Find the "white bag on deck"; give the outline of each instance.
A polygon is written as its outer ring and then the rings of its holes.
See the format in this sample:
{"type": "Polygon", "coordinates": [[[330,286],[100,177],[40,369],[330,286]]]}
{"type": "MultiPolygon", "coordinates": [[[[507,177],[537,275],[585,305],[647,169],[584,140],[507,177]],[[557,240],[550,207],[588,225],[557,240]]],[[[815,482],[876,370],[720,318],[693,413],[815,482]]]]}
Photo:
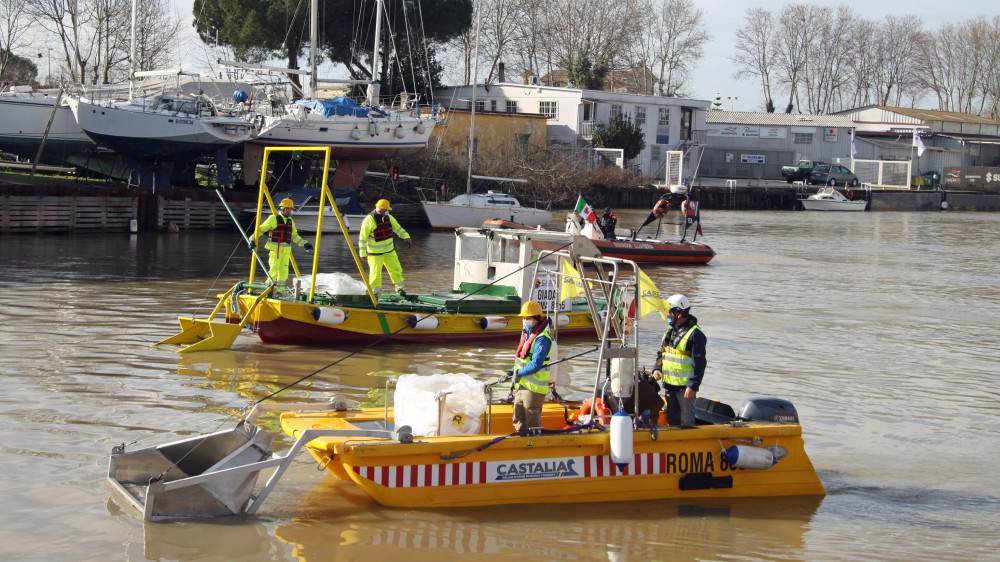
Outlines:
{"type": "Polygon", "coordinates": [[[394,422],[396,426],[410,425],[415,436],[452,435],[469,435],[478,433],[480,428],[480,419],[486,408],[486,401],[483,384],[465,374],[443,374],[425,375],[407,374],[399,377],[394,394],[394,422]],[[439,402],[434,397],[445,392],[443,409],[440,413],[441,426],[439,431],[439,402]]]}
{"type": "MultiPolygon", "coordinates": [[[[367,289],[364,283],[355,279],[344,273],[338,272],[333,273],[321,273],[316,275],[316,293],[328,293],[332,295],[367,295],[367,289]]],[[[308,292],[310,287],[311,280],[310,276],[297,277],[293,280],[294,286],[301,286],[303,292],[308,292]]]]}

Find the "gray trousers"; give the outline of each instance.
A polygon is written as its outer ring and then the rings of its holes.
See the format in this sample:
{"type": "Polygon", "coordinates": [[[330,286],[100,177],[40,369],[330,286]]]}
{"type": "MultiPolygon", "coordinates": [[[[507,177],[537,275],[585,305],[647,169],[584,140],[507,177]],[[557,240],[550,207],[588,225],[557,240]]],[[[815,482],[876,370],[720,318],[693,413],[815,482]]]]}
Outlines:
{"type": "Polygon", "coordinates": [[[665,391],[665,399],[666,403],[665,408],[668,426],[696,426],[695,405],[696,397],[689,400],[684,398],[685,391],[687,387],[681,386],[664,385],[665,391]]]}
{"type": "Polygon", "coordinates": [[[524,433],[530,428],[541,426],[541,417],[542,409],[546,395],[537,393],[523,388],[516,391],[514,395],[513,408],[513,425],[515,432],[524,433]]]}

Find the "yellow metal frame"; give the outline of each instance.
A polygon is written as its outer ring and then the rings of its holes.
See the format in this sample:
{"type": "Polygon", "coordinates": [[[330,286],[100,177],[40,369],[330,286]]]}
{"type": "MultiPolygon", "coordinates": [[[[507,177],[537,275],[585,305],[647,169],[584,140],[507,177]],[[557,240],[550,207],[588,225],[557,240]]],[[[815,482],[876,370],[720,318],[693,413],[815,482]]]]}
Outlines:
{"type": "MultiPolygon", "coordinates": [[[[331,151],[330,147],[266,147],[264,151],[253,237],[254,242],[260,235],[260,228],[265,199],[273,215],[278,214],[267,183],[267,168],[270,154],[274,152],[323,152],[323,174],[312,265],[311,281],[308,302],[312,303],[315,296],[315,284],[318,268],[323,226],[324,209],[329,201],[373,305],[377,307],[377,299],[365,273],[359,256],[328,185],[331,151]]],[[[181,345],[177,353],[187,353],[197,351],[229,349],[245,325],[244,319],[251,318],[263,301],[272,294],[273,284],[255,298],[252,304],[236,323],[213,321],[228,301],[239,300],[234,291],[240,284],[236,284],[220,297],[212,312],[206,318],[178,317],[181,329],[178,333],[153,345],[181,345]]],[[[253,283],[257,265],[257,260],[251,260],[248,282],[253,283]]],[[[296,275],[302,276],[292,255],[291,263],[296,275]]]]}

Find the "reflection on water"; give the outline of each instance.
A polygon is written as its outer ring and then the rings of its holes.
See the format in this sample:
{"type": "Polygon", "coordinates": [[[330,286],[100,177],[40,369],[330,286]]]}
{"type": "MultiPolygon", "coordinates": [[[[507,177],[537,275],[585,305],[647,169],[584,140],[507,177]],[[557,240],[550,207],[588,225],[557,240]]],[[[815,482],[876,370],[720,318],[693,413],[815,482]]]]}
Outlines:
{"type": "MultiPolygon", "coordinates": [[[[708,339],[709,368],[701,394],[739,406],[748,396],[769,395],[790,399],[800,411],[807,449],[830,495],[816,505],[766,499],[686,505],[668,502],[421,511],[379,508],[347,484],[334,482],[307,457],[297,460],[257,516],[248,522],[144,524],[109,501],[103,482],[110,447],[123,442],[148,444],[218,427],[224,418],[310,374],[306,380],[275,398],[282,401],[325,401],[333,392],[359,400],[378,399],[386,379],[405,373],[463,372],[488,382],[511,366],[509,344],[410,346],[389,343],[351,356],[352,349],[266,345],[245,331],[232,350],[187,354],[149,346],[177,331],[176,316],[207,315],[219,294],[245,275],[250,262],[236,232],[167,234],[3,237],[0,241],[0,373],[0,487],[7,508],[0,517],[4,559],[320,559],[381,560],[405,551],[413,559],[504,558],[607,560],[721,559],[760,560],[991,560],[999,548],[1000,500],[991,479],[1000,458],[996,432],[1000,387],[995,376],[1000,337],[1000,290],[996,285],[1000,214],[878,213],[831,214],[714,212],[705,217],[706,240],[720,254],[708,267],[648,269],[662,291],[687,293],[708,339]]],[[[436,290],[450,285],[453,234],[423,232],[402,256],[409,287],[436,290]]],[[[584,394],[594,381],[588,356],[566,362],[560,384],[564,395],[584,394]]],[[[640,323],[645,364],[651,363],[664,323],[654,314],[640,323]]],[[[324,270],[352,265],[342,238],[334,238],[320,252],[324,270]]],[[[591,348],[592,342],[560,341],[563,357],[591,348]]],[[[619,213],[622,226],[640,221],[645,211],[619,213]]]]}

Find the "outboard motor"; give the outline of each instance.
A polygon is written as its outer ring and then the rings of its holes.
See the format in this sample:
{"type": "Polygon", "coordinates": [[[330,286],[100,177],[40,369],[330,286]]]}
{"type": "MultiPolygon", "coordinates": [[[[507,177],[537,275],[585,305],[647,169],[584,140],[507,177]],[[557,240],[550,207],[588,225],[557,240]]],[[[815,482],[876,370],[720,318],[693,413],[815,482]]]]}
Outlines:
{"type": "Polygon", "coordinates": [[[799,424],[799,418],[796,410],[792,403],[784,399],[768,397],[754,397],[746,400],[736,417],[741,420],[748,421],[758,421],[799,424]]]}

